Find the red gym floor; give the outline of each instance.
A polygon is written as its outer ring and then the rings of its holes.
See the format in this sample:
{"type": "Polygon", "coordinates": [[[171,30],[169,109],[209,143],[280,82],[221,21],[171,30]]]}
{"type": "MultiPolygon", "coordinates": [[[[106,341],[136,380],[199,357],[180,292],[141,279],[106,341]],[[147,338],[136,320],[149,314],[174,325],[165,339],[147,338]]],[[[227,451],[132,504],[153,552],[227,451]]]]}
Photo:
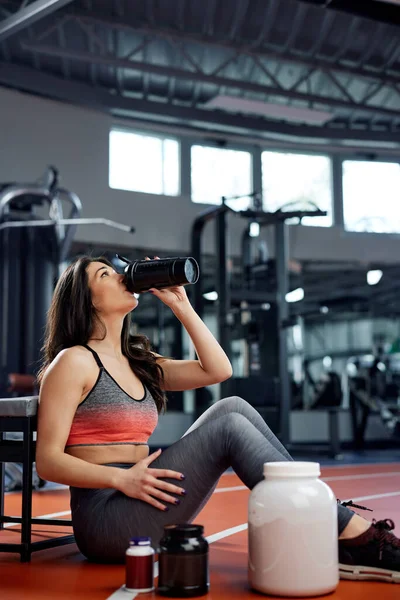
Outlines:
{"type": "MultiPolygon", "coordinates": [[[[131,600],[135,595],[121,590],[125,575],[123,566],[89,564],[79,552],[75,544],[33,553],[31,563],[20,564],[17,554],[0,554],[0,600],[84,599],[89,600],[131,600]]],[[[203,525],[210,544],[210,590],[207,600],[238,599],[242,600],[253,599],[258,595],[249,590],[247,582],[247,505],[249,492],[235,474],[225,474],[207,505],[195,520],[203,525]]],[[[326,467],[322,468],[322,476],[341,500],[352,499],[373,509],[374,513],[364,513],[367,518],[392,518],[397,526],[396,533],[400,536],[400,463],[356,465],[326,467]]],[[[333,600],[400,600],[400,585],[375,582],[361,582],[341,581],[335,593],[329,597],[333,600]]],[[[33,504],[33,516],[48,515],[69,518],[69,493],[67,489],[49,490],[45,488],[34,493],[33,504]]],[[[6,497],[6,514],[20,515],[20,493],[8,493],[6,497]]],[[[0,534],[1,541],[16,541],[18,527],[6,527],[0,534]]],[[[37,540],[52,534],[44,527],[36,526],[37,540]]],[[[141,594],[142,600],[149,600],[154,594],[141,594]]],[[[65,528],[58,533],[66,534],[69,530],[65,528]]]]}

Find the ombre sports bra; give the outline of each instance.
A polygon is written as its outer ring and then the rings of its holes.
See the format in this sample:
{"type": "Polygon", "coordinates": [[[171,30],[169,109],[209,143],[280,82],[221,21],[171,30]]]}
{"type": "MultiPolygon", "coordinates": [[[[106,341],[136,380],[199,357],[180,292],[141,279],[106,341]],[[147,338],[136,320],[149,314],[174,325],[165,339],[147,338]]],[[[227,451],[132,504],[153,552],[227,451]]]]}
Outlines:
{"type": "Polygon", "coordinates": [[[149,390],[144,386],[144,397],[139,400],[133,398],[124,391],[105,368],[96,352],[88,346],[84,345],[93,355],[100,370],[96,383],[85,399],[77,408],[71,427],[66,447],[79,446],[110,445],[145,445],[158,424],[158,413],[156,404],[149,390]]]}

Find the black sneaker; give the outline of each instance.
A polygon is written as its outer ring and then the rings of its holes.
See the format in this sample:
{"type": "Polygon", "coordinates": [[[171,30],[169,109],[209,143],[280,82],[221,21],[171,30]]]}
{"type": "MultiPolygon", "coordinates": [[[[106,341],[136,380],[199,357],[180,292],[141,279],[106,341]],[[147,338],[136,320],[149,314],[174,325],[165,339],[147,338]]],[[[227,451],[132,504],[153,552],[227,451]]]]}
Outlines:
{"type": "MultiPolygon", "coordinates": [[[[391,519],[377,521],[373,519],[372,524],[368,530],[356,538],[339,540],[339,571],[341,579],[360,580],[375,580],[396,583],[400,583],[400,539],[390,532],[396,527],[391,519]]],[[[364,509],[364,507],[356,505],[351,502],[341,504],[364,509]]]]}

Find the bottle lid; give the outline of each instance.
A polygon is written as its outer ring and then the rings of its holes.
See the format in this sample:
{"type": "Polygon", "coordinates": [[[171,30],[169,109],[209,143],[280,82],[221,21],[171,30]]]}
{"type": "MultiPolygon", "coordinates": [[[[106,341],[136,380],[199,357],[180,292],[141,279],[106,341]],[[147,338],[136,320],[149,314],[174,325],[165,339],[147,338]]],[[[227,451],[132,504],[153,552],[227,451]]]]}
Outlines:
{"type": "Polygon", "coordinates": [[[165,534],[180,537],[194,537],[203,535],[204,531],[204,526],[197,524],[178,524],[174,525],[169,525],[164,527],[165,534]]]}
{"type": "Polygon", "coordinates": [[[147,546],[151,545],[151,538],[149,537],[131,537],[129,541],[129,545],[132,546],[147,546]]]}
{"type": "Polygon", "coordinates": [[[320,464],[316,462],[288,461],[283,462],[272,462],[264,463],[263,472],[265,478],[281,478],[279,479],[287,478],[310,477],[319,477],[321,473],[320,468],[320,464]]]}

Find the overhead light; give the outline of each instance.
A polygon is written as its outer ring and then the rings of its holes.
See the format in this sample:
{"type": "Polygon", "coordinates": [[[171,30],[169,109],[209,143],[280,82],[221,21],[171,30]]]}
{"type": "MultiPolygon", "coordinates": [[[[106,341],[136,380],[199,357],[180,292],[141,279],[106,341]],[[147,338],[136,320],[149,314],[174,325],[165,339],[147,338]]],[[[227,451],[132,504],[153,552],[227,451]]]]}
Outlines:
{"type": "Polygon", "coordinates": [[[349,362],[346,367],[347,372],[349,376],[350,377],[354,377],[358,374],[358,370],[355,364],[351,362],[349,362]]]}
{"type": "Polygon", "coordinates": [[[324,368],[329,369],[332,365],[332,358],[329,356],[325,356],[322,361],[323,363],[324,368]]]}
{"type": "Polygon", "coordinates": [[[203,296],[204,298],[211,301],[216,301],[218,298],[218,293],[215,291],[210,291],[212,292],[204,293],[203,296]]]}
{"type": "Polygon", "coordinates": [[[298,288],[286,294],[285,298],[287,303],[292,303],[297,302],[303,300],[304,296],[304,289],[302,288],[298,288]]]}
{"type": "Polygon", "coordinates": [[[260,227],[259,223],[255,222],[253,222],[250,224],[250,228],[249,233],[250,237],[258,237],[260,233],[260,227]]]}
{"type": "Polygon", "coordinates": [[[367,283],[370,285],[376,285],[381,280],[383,273],[381,270],[371,270],[367,272],[367,283]]]}
{"type": "Polygon", "coordinates": [[[320,312],[323,314],[327,314],[329,312],[329,308],[326,306],[321,306],[320,308],[320,312]]]}
{"type": "Polygon", "coordinates": [[[203,105],[208,108],[218,108],[229,111],[245,113],[249,113],[296,122],[322,125],[334,118],[334,114],[330,112],[319,110],[299,107],[281,104],[276,104],[267,102],[251,100],[233,96],[225,95],[217,95],[203,105]]]}

